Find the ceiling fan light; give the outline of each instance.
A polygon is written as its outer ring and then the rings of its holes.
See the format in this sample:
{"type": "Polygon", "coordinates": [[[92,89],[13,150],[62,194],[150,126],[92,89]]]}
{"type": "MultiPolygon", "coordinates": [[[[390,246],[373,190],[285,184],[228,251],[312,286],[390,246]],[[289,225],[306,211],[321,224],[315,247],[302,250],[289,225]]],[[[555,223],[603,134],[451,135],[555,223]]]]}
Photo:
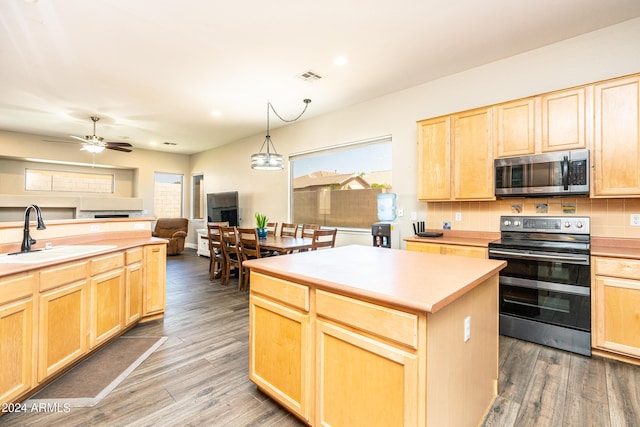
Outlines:
{"type": "Polygon", "coordinates": [[[91,144],[85,144],[82,149],[83,150],[96,154],[97,153],[101,153],[105,148],[104,146],[91,144]]]}

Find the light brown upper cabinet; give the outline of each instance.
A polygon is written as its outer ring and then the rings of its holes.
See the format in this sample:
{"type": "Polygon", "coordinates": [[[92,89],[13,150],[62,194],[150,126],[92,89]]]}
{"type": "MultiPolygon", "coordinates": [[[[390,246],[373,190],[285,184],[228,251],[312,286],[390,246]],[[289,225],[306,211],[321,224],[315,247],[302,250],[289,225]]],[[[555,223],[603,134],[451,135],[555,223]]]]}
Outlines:
{"type": "Polygon", "coordinates": [[[452,157],[454,161],[454,200],[491,200],[495,198],[493,156],[493,108],[484,108],[464,112],[454,115],[452,121],[454,132],[454,144],[452,157]]]}
{"type": "Polygon", "coordinates": [[[492,110],[485,108],[464,112],[449,116],[430,119],[418,122],[418,199],[428,201],[467,200],[489,200],[494,198],[493,179],[493,147],[492,110]]]}
{"type": "Polygon", "coordinates": [[[540,132],[536,132],[535,112],[539,103],[539,97],[523,99],[498,105],[495,110],[496,126],[496,157],[509,157],[523,155],[530,155],[535,153],[536,139],[540,132]]]}
{"type": "Polygon", "coordinates": [[[594,172],[593,176],[594,188],[592,197],[619,197],[640,196],[640,75],[603,82],[595,85],[594,94],[594,172]]]}
{"type": "Polygon", "coordinates": [[[451,196],[451,118],[448,116],[419,121],[418,125],[418,199],[423,200],[449,200],[451,196]]]}
{"type": "Polygon", "coordinates": [[[587,147],[585,136],[586,132],[585,124],[586,116],[585,109],[586,105],[585,96],[586,89],[583,87],[545,94],[541,96],[542,141],[541,152],[582,149],[587,147]]]}

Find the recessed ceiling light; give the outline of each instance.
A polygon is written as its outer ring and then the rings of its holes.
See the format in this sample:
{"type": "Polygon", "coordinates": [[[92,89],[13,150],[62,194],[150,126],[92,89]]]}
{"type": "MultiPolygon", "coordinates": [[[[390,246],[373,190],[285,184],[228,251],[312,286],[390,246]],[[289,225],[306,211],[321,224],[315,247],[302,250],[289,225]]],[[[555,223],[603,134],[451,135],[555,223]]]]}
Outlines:
{"type": "Polygon", "coordinates": [[[157,141],[150,141],[149,144],[150,145],[154,146],[158,144],[157,141]]]}
{"type": "Polygon", "coordinates": [[[343,56],[338,56],[334,58],[334,64],[338,66],[343,66],[347,64],[348,62],[347,58],[343,56]]]}
{"type": "Polygon", "coordinates": [[[220,115],[223,114],[219,111],[212,111],[211,114],[216,117],[222,116],[220,115]]]}

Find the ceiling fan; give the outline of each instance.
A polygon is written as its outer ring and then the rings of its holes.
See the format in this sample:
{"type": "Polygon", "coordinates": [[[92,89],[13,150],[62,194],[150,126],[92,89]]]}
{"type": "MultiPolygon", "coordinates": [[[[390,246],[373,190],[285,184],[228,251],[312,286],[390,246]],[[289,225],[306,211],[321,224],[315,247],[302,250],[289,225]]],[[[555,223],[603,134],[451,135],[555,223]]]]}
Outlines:
{"type": "Polygon", "coordinates": [[[101,118],[94,116],[89,117],[93,122],[93,135],[89,135],[82,137],[71,135],[72,138],[79,140],[83,142],[82,150],[85,150],[95,154],[101,152],[105,149],[108,149],[125,152],[132,152],[131,144],[124,142],[105,142],[103,138],[96,135],[96,123],[101,118]]]}

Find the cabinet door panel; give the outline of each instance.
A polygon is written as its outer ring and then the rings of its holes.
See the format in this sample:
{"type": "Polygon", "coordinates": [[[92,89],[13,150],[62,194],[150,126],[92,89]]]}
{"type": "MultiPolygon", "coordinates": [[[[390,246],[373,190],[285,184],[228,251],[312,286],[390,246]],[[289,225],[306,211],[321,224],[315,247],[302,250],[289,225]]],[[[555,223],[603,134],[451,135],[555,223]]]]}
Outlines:
{"type": "Polygon", "coordinates": [[[594,143],[594,192],[596,196],[640,196],[640,77],[621,79],[595,85],[595,113],[594,124],[595,128],[594,143]]]}
{"type": "Polygon", "coordinates": [[[535,140],[536,136],[535,127],[535,107],[536,103],[534,98],[529,98],[496,106],[496,139],[496,157],[505,157],[534,154],[535,150],[535,140]]]}
{"type": "Polygon", "coordinates": [[[351,426],[394,426],[417,425],[418,374],[416,356],[330,323],[318,320],[317,325],[317,344],[318,354],[317,389],[318,425],[351,426]]]}
{"type": "Polygon", "coordinates": [[[634,356],[640,357],[640,281],[617,279],[600,276],[596,276],[595,319],[594,325],[595,335],[595,346],[601,348],[634,356]]]}
{"type": "Polygon", "coordinates": [[[166,245],[150,245],[145,248],[145,266],[144,279],[145,283],[144,290],[143,313],[146,315],[160,313],[164,312],[165,307],[166,267],[166,245]]]}
{"type": "Polygon", "coordinates": [[[90,286],[90,309],[89,313],[90,317],[90,349],[107,340],[121,330],[124,325],[123,314],[124,316],[124,270],[120,269],[115,271],[103,274],[92,278],[90,286]]]}
{"type": "Polygon", "coordinates": [[[0,307],[0,368],[0,403],[11,402],[13,398],[17,397],[31,388],[33,380],[33,301],[29,299],[0,307]]]}
{"type": "Polygon", "coordinates": [[[87,307],[86,282],[80,282],[44,293],[40,297],[38,343],[38,381],[42,380],[61,369],[87,352],[87,330],[86,321],[87,307]]]}
{"type": "Polygon", "coordinates": [[[449,200],[451,196],[451,147],[450,143],[451,121],[449,117],[442,117],[418,122],[418,199],[423,200],[449,200]]]}
{"type": "Polygon", "coordinates": [[[311,361],[309,336],[310,332],[309,315],[251,294],[250,299],[250,379],[259,386],[269,391],[269,394],[282,404],[305,420],[310,420],[309,408],[311,361]]]}
{"type": "Polygon", "coordinates": [[[542,96],[542,151],[544,152],[586,148],[585,129],[585,88],[575,89],[551,93],[542,96]]]}
{"type": "Polygon", "coordinates": [[[455,115],[453,124],[455,131],[453,157],[455,159],[454,174],[455,189],[454,194],[454,199],[474,200],[495,199],[494,181],[493,150],[492,109],[480,109],[462,113],[455,115]]]}
{"type": "Polygon", "coordinates": [[[144,278],[143,273],[143,265],[141,262],[126,266],[125,285],[125,323],[127,326],[136,321],[142,316],[142,302],[144,278]]]}

